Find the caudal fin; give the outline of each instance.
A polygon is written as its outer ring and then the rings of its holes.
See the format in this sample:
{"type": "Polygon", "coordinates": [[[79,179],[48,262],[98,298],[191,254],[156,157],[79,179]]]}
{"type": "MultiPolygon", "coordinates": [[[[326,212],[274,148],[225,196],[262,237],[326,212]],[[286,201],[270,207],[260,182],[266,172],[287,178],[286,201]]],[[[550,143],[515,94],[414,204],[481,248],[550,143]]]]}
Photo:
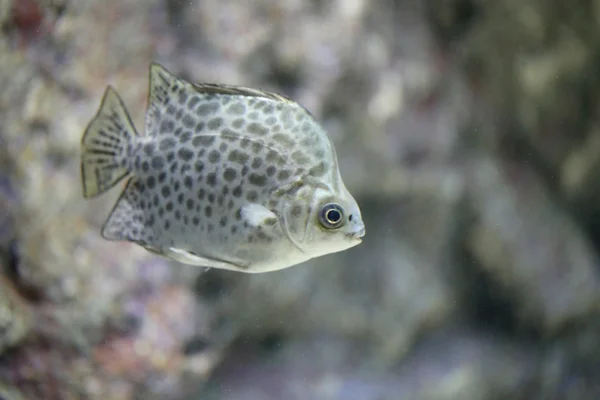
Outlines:
{"type": "Polygon", "coordinates": [[[96,196],[106,191],[115,185],[129,173],[128,166],[128,157],[133,146],[137,133],[125,108],[122,101],[116,91],[110,85],[106,90],[99,110],[88,126],[82,138],[81,153],[81,164],[83,196],[87,198],[96,196]]]}

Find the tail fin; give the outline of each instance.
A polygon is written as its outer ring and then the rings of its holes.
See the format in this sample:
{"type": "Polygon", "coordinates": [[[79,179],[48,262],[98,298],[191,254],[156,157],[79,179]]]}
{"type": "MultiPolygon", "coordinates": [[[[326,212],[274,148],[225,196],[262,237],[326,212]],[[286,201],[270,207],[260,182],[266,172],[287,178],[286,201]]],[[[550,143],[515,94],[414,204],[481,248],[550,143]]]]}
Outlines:
{"type": "Polygon", "coordinates": [[[110,85],[106,90],[99,110],[88,126],[82,138],[81,169],[82,174],[83,196],[87,198],[96,196],[106,191],[115,185],[129,173],[128,166],[128,157],[137,133],[125,108],[122,101],[116,91],[110,85]]]}

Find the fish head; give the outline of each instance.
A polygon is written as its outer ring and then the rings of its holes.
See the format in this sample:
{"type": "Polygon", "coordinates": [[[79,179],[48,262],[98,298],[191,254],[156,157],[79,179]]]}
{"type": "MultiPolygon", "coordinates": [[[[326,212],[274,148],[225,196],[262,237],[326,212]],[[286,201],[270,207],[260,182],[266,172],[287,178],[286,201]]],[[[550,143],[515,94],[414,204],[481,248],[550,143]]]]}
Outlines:
{"type": "Polygon", "coordinates": [[[326,185],[312,185],[308,184],[290,202],[290,206],[285,208],[284,223],[290,239],[305,253],[311,257],[317,257],[323,255],[342,251],[360,244],[365,233],[365,227],[359,206],[355,199],[343,185],[338,186],[338,191],[326,185]]]}

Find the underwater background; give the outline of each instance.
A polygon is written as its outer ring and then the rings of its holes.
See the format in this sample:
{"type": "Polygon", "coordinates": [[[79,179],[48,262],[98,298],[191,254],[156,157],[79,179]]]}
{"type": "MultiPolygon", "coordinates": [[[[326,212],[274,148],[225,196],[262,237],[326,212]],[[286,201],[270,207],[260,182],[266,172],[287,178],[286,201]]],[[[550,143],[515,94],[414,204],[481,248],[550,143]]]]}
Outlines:
{"type": "Polygon", "coordinates": [[[0,0],[0,399],[359,400],[503,400],[588,400],[600,398],[600,172],[600,1],[516,0],[188,0],[0,0]],[[103,241],[99,230],[121,190],[88,202],[81,197],[80,139],[108,84],[118,89],[137,126],[141,128],[147,102],[149,65],[155,60],[187,80],[259,87],[287,95],[310,110],[334,140],[344,182],[360,204],[367,231],[362,245],[277,272],[254,275],[190,267],[165,260],[134,245],[103,241]]]}

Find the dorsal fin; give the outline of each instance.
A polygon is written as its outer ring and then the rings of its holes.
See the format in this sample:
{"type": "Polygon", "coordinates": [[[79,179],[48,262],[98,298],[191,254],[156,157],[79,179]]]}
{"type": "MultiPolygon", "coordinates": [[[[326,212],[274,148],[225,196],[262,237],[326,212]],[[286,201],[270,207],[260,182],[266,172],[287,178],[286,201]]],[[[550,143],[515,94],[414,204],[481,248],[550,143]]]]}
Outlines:
{"type": "Polygon", "coordinates": [[[301,107],[306,113],[312,117],[312,113],[303,106],[283,95],[265,90],[233,85],[214,83],[190,83],[175,76],[159,63],[153,62],[150,67],[149,98],[148,104],[150,105],[151,112],[149,118],[150,120],[156,111],[153,109],[152,104],[165,104],[168,100],[168,96],[175,90],[183,85],[189,85],[199,93],[209,95],[226,95],[255,97],[267,99],[301,107]]]}
{"type": "Polygon", "coordinates": [[[197,83],[192,85],[199,93],[208,94],[235,95],[239,96],[258,97],[279,101],[286,103],[291,103],[295,104],[297,103],[283,95],[260,89],[255,89],[247,87],[241,86],[223,84],[207,83],[197,83]]]}

